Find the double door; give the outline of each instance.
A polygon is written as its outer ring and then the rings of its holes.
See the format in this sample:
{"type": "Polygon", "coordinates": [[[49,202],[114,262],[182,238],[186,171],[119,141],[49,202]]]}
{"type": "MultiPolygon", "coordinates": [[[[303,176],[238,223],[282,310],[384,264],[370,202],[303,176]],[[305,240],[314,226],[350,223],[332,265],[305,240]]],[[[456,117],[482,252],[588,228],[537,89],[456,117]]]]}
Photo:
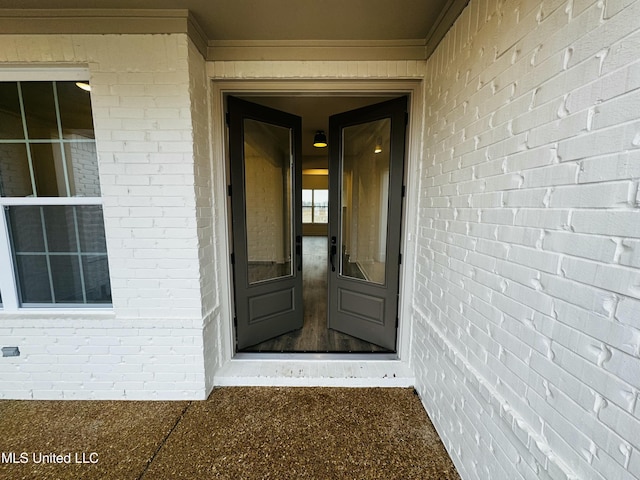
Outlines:
{"type": "MultiPolygon", "coordinates": [[[[401,220],[407,101],[406,96],[329,117],[329,193],[327,327],[390,350],[395,350],[397,322],[401,220]]],[[[227,97],[230,159],[235,318],[237,348],[240,350],[303,327],[302,232],[302,121],[300,117],[233,97],[227,97]]]]}

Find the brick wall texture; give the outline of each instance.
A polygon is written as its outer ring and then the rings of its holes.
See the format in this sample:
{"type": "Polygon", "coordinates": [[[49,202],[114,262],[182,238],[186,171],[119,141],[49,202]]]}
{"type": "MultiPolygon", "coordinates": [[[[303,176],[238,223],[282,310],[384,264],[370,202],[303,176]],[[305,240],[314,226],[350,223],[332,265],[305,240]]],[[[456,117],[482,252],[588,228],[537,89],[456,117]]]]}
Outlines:
{"type": "Polygon", "coordinates": [[[419,392],[464,479],[538,479],[542,478],[623,479],[640,478],[640,211],[638,187],[640,168],[640,1],[494,1],[472,1],[426,64],[424,153],[421,165],[412,352],[419,392]]]}
{"type": "Polygon", "coordinates": [[[105,312],[1,313],[0,334],[4,345],[20,345],[22,356],[2,359],[0,398],[204,398],[213,386],[215,370],[230,356],[229,311],[222,306],[230,295],[224,250],[226,194],[214,185],[224,185],[225,163],[211,151],[211,92],[207,79],[424,79],[424,111],[412,112],[412,122],[423,123],[422,137],[411,141],[422,148],[409,159],[408,210],[418,214],[407,223],[405,288],[411,291],[402,328],[411,330],[410,363],[423,401],[463,479],[639,479],[640,473],[640,26],[640,0],[471,1],[432,56],[426,61],[280,62],[205,62],[185,35],[0,35],[0,62],[89,65],[114,309],[105,312]]]}
{"type": "Polygon", "coordinates": [[[159,399],[205,398],[208,393],[205,384],[205,362],[209,371],[215,366],[215,355],[208,353],[205,360],[203,335],[216,331],[215,322],[218,298],[213,270],[213,221],[211,211],[211,174],[208,134],[209,113],[205,63],[185,35],[0,35],[0,61],[15,66],[73,64],[89,67],[92,104],[114,308],[110,312],[89,311],[46,314],[2,314],[0,333],[4,345],[20,345],[21,356],[4,359],[0,366],[0,398],[136,398],[159,399]]]}

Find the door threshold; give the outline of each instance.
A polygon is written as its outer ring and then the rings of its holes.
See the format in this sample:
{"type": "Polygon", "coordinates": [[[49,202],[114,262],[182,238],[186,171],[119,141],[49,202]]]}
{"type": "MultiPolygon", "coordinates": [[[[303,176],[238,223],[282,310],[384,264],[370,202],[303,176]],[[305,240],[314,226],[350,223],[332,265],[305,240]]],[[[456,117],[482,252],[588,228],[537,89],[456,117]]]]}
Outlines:
{"type": "Polygon", "coordinates": [[[219,386],[302,386],[351,387],[414,387],[416,378],[408,364],[398,359],[396,354],[284,354],[244,353],[238,354],[218,370],[214,376],[214,385],[219,386]]]}
{"type": "Polygon", "coordinates": [[[237,352],[233,358],[235,360],[320,360],[324,361],[347,360],[361,361],[366,360],[398,360],[397,353],[355,352],[276,352],[237,352]]]}

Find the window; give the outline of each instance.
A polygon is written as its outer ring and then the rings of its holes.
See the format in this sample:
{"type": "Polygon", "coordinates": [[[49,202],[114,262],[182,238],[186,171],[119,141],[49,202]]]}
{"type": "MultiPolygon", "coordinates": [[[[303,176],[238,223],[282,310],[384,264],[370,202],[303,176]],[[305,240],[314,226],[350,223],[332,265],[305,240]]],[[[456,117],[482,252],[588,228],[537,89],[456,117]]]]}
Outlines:
{"type": "Polygon", "coordinates": [[[302,217],[303,223],[325,224],[328,223],[328,189],[303,189],[302,194],[302,217]]]}
{"type": "Polygon", "coordinates": [[[79,88],[74,81],[17,81],[0,83],[0,204],[3,213],[0,217],[0,264],[12,266],[0,272],[0,293],[6,309],[22,307],[110,305],[111,296],[98,169],[89,92],[79,88]]]}

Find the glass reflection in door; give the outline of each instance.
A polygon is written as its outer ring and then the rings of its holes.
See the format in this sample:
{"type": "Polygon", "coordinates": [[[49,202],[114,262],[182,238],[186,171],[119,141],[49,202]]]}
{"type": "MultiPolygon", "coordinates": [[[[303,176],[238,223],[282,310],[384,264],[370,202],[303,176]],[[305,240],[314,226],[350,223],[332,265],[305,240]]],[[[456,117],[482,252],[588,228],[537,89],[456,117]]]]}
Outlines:
{"type": "Polygon", "coordinates": [[[292,249],[292,171],[291,134],[290,129],[250,119],[244,119],[244,162],[246,197],[246,219],[248,278],[250,284],[292,275],[291,253],[292,249]]]}
{"type": "Polygon", "coordinates": [[[342,206],[341,210],[342,234],[341,242],[342,248],[340,275],[363,280],[381,285],[385,283],[385,268],[387,244],[387,227],[389,195],[390,147],[391,122],[389,118],[346,127],[342,130],[343,140],[343,162],[341,175],[342,183],[342,206]]]}

